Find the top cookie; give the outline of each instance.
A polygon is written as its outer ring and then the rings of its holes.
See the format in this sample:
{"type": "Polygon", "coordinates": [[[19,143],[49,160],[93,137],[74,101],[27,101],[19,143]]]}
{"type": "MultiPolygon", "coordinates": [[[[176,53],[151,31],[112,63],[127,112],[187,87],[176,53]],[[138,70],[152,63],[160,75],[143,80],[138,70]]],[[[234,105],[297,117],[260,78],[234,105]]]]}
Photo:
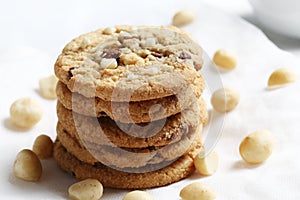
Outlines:
{"type": "Polygon", "coordinates": [[[140,101],[160,98],[176,94],[181,90],[185,89],[194,83],[195,79],[201,76],[196,72],[202,67],[202,51],[199,45],[195,42],[185,33],[179,29],[173,27],[121,26],[102,29],[79,36],[66,45],[61,54],[58,58],[55,65],[55,72],[58,78],[73,92],[77,92],[87,97],[98,97],[104,100],[111,101],[140,101]]]}

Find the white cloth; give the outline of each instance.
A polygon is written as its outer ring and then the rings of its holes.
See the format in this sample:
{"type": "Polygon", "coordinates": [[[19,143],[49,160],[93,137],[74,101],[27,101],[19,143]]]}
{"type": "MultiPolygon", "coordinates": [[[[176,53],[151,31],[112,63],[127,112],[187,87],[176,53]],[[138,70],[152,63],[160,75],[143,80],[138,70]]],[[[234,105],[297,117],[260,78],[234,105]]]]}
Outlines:
{"type": "MultiPolygon", "coordinates": [[[[261,31],[236,16],[231,16],[197,1],[154,0],[145,2],[139,1],[80,1],[49,1],[45,2],[32,0],[8,3],[0,8],[1,13],[0,22],[1,27],[0,48],[1,99],[0,108],[0,146],[1,150],[0,163],[0,199],[26,199],[37,200],[44,199],[55,200],[67,198],[67,192],[68,186],[77,180],[60,171],[52,159],[42,162],[44,170],[41,181],[37,183],[27,183],[13,177],[12,168],[16,154],[23,148],[31,148],[35,137],[42,133],[46,133],[54,139],[56,119],[55,108],[55,101],[42,99],[37,92],[38,80],[53,73],[53,65],[62,47],[72,38],[78,35],[101,27],[119,24],[169,25],[175,11],[188,7],[197,13],[197,21],[183,28],[196,38],[210,57],[219,48],[230,48],[238,54],[239,64],[235,70],[220,75],[225,86],[230,86],[239,90],[241,94],[241,101],[237,108],[226,115],[219,141],[216,146],[220,159],[219,169],[215,175],[208,177],[202,177],[196,173],[189,178],[166,187],[148,190],[156,199],[180,199],[179,194],[180,189],[189,183],[199,181],[210,185],[217,192],[217,199],[243,200],[262,199],[299,199],[300,171],[300,162],[297,156],[300,151],[299,143],[300,139],[299,126],[300,113],[299,92],[300,82],[275,90],[266,90],[268,77],[274,69],[284,66],[288,67],[300,74],[300,61],[291,55],[279,49],[267,39],[261,31]],[[276,138],[276,147],[271,157],[263,164],[259,166],[249,166],[242,161],[238,151],[239,144],[246,134],[259,129],[267,129],[273,132],[276,138]],[[14,100],[25,96],[34,97],[42,103],[46,111],[42,119],[32,130],[22,131],[15,128],[9,123],[9,107],[14,100]]],[[[105,189],[102,200],[113,200],[120,199],[128,191],[105,189]]],[[[220,77],[214,72],[207,76],[208,88],[205,95],[208,106],[210,93],[219,85],[211,83],[212,79],[220,77]]],[[[205,134],[215,134],[216,123],[222,122],[222,115],[216,114],[211,123],[206,129],[205,134]]],[[[209,66],[205,66],[206,74],[210,71],[209,66]]]]}

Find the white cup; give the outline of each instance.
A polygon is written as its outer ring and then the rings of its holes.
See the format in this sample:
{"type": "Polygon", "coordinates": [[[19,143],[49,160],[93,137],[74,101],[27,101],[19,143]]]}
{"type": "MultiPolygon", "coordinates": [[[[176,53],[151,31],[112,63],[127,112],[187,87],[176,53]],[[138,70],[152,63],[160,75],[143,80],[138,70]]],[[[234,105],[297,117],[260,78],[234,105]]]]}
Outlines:
{"type": "Polygon", "coordinates": [[[300,0],[249,0],[253,7],[254,8],[255,16],[262,25],[278,33],[297,38],[300,38],[300,0]]]}

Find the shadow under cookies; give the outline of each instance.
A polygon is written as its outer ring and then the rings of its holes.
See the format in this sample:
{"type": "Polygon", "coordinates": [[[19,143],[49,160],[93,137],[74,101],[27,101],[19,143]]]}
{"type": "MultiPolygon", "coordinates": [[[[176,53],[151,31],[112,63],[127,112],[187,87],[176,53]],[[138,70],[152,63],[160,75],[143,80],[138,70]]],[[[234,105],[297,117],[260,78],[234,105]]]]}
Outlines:
{"type": "Polygon", "coordinates": [[[4,119],[3,122],[3,126],[7,129],[11,130],[15,132],[23,132],[21,133],[25,132],[29,132],[31,130],[29,129],[21,128],[16,126],[13,124],[12,123],[9,117],[8,117],[4,119]]]}
{"type": "Polygon", "coordinates": [[[232,164],[232,169],[235,170],[250,169],[254,169],[259,167],[262,166],[258,164],[256,165],[249,164],[242,160],[239,160],[235,162],[232,164]]]}
{"type": "Polygon", "coordinates": [[[30,195],[39,196],[43,196],[48,199],[58,200],[63,199],[68,199],[68,187],[74,183],[78,181],[69,174],[62,171],[57,165],[54,159],[42,160],[43,173],[40,180],[36,182],[29,182],[16,178],[12,172],[11,173],[8,178],[8,182],[14,187],[16,192],[24,194],[24,196],[30,195]],[[49,197],[49,195],[50,194],[53,196],[49,197]]]}

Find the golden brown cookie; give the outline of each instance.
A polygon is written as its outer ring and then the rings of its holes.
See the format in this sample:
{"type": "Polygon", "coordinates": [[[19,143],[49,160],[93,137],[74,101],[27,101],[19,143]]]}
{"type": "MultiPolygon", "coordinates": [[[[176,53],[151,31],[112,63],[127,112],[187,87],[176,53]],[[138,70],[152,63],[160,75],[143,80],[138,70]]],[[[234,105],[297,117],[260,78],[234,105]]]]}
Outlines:
{"type": "MultiPolygon", "coordinates": [[[[140,123],[149,122],[165,118],[174,115],[191,106],[192,103],[196,101],[200,97],[195,95],[193,91],[188,90],[184,90],[176,95],[151,100],[135,102],[117,102],[105,101],[100,98],[96,97],[88,98],[78,93],[73,93],[68,89],[66,85],[61,82],[58,82],[56,90],[58,99],[67,109],[72,110],[80,114],[91,116],[96,116],[98,117],[108,115],[111,119],[125,123],[140,123]]],[[[196,86],[192,86],[193,90],[196,91],[200,89],[196,86]]],[[[199,84],[204,80],[198,80],[199,84]]]]}
{"type": "Polygon", "coordinates": [[[190,175],[194,170],[193,158],[200,152],[201,148],[201,142],[192,150],[188,153],[184,155],[174,162],[167,166],[163,168],[153,171],[149,170],[144,173],[130,173],[122,171],[117,170],[106,166],[99,163],[94,166],[80,161],[70,154],[66,150],[61,144],[57,139],[54,148],[54,157],[61,168],[65,171],[73,174],[77,179],[81,180],[85,179],[90,178],[98,179],[105,187],[109,187],[127,189],[141,189],[157,187],[167,185],[178,181],[190,175]]]}
{"type": "MultiPolygon", "coordinates": [[[[87,97],[92,97],[97,96],[104,100],[113,101],[140,101],[160,98],[173,95],[190,87],[191,84],[195,84],[195,80],[202,79],[201,75],[195,71],[200,69],[202,65],[202,51],[199,45],[195,42],[185,33],[179,29],[167,27],[127,26],[116,26],[107,31],[109,29],[102,29],[79,36],[67,44],[60,56],[58,58],[55,65],[55,75],[73,92],[77,92],[87,97]]],[[[199,88],[201,94],[204,87],[204,81],[199,88]]]]}
{"type": "Polygon", "coordinates": [[[207,120],[207,111],[204,103],[201,99],[200,106],[189,107],[190,109],[185,110],[181,113],[171,116],[166,119],[158,120],[148,124],[131,124],[117,123],[108,117],[101,117],[97,118],[84,116],[71,111],[67,109],[59,102],[57,104],[57,113],[59,122],[64,129],[71,135],[77,139],[77,141],[93,142],[100,145],[115,146],[129,148],[142,148],[152,146],[164,146],[178,141],[190,131],[194,131],[197,127],[203,123],[202,120],[207,120]]]}
{"type": "Polygon", "coordinates": [[[85,142],[81,143],[74,137],[72,137],[58,122],[57,129],[57,137],[61,144],[66,148],[68,152],[75,156],[79,160],[92,165],[99,162],[103,163],[108,166],[114,166],[121,169],[129,167],[133,168],[137,168],[152,164],[158,164],[164,162],[173,160],[178,158],[187,152],[192,149],[197,145],[201,138],[202,126],[199,126],[199,130],[189,133],[182,139],[178,142],[167,145],[163,147],[132,148],[122,148],[100,145],[90,142],[85,142]]]}

